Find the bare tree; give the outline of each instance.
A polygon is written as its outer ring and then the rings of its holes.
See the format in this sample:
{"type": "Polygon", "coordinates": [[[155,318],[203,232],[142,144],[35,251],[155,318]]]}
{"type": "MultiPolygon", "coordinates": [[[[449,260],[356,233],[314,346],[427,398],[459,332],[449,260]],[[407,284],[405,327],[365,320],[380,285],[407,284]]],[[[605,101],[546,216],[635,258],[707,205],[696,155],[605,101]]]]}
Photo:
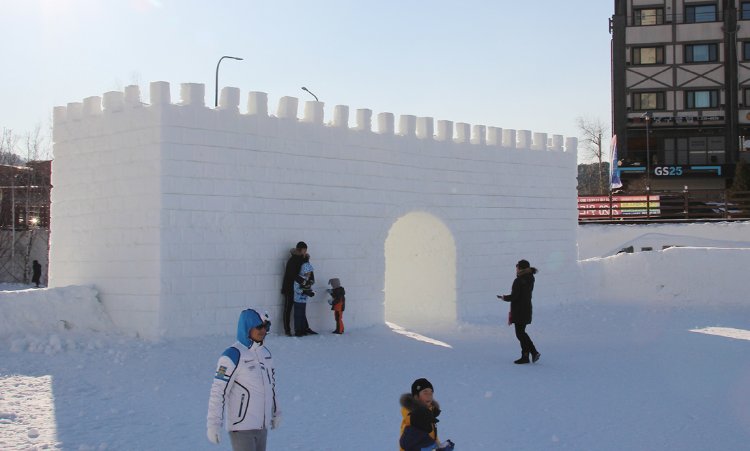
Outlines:
{"type": "MultiPolygon", "coordinates": [[[[140,89],[140,96],[139,101],[148,103],[149,99],[148,92],[145,88],[144,84],[143,79],[139,71],[132,71],[129,76],[129,86],[138,86],[140,89]]],[[[114,81],[112,85],[112,89],[116,91],[124,91],[126,86],[122,80],[118,76],[114,81]]]]}
{"type": "Polygon", "coordinates": [[[584,159],[588,161],[598,161],[599,167],[601,195],[607,192],[602,174],[602,162],[604,154],[603,142],[609,129],[608,126],[603,123],[600,118],[593,118],[586,116],[580,116],[576,118],[576,125],[581,132],[581,144],[584,151],[584,159]]]}
{"type": "Polygon", "coordinates": [[[0,138],[0,165],[19,166],[23,164],[23,160],[16,152],[19,139],[19,136],[11,130],[4,128],[2,132],[2,136],[0,138]]]}
{"type": "Polygon", "coordinates": [[[14,282],[30,283],[30,263],[32,255],[43,262],[48,261],[49,218],[49,174],[51,151],[49,132],[38,123],[32,131],[23,135],[14,134],[12,130],[4,129],[0,140],[0,226],[0,280],[14,282]],[[42,249],[47,250],[46,258],[42,249]]]}

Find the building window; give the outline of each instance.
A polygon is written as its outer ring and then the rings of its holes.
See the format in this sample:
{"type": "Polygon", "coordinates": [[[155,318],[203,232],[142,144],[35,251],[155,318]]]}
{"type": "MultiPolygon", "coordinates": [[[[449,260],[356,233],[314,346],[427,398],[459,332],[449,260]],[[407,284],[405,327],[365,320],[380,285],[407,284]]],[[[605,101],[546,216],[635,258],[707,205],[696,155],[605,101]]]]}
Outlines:
{"type": "Polygon", "coordinates": [[[632,53],[632,63],[635,65],[664,64],[664,47],[643,47],[641,48],[633,48],[632,53]]]}
{"type": "Polygon", "coordinates": [[[718,90],[707,90],[705,91],[686,91],[686,109],[703,108],[718,108],[718,90]]]}
{"type": "Polygon", "coordinates": [[[743,96],[744,104],[744,108],[750,108],[750,88],[745,88],[744,91],[744,98],[743,96]]]}
{"type": "Polygon", "coordinates": [[[705,44],[703,45],[685,45],[685,63],[701,62],[718,61],[718,44],[705,44]]]}
{"type": "Polygon", "coordinates": [[[686,8],[685,22],[688,23],[711,22],[716,21],[717,12],[717,8],[715,4],[712,5],[688,6],[686,8]]]}
{"type": "Polygon", "coordinates": [[[651,8],[647,9],[638,9],[634,11],[634,24],[637,26],[656,25],[660,25],[664,23],[664,12],[663,8],[651,8]]]}
{"type": "Polygon", "coordinates": [[[746,60],[750,60],[750,41],[747,41],[742,43],[743,53],[743,59],[746,60]]]}
{"type": "Polygon", "coordinates": [[[664,99],[664,92],[642,92],[642,93],[633,93],[633,110],[665,110],[664,99]]]}
{"type": "Polygon", "coordinates": [[[743,20],[750,20],[750,2],[742,2],[741,7],[740,18],[743,20]]]}

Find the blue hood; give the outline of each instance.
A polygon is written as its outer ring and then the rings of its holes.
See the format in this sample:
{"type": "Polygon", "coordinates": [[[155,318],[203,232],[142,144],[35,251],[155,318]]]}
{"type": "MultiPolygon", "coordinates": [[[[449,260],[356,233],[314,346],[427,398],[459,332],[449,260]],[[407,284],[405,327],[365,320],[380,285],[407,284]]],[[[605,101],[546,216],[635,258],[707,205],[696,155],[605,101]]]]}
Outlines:
{"type": "Polygon", "coordinates": [[[248,336],[250,330],[264,323],[258,312],[252,309],[249,309],[242,311],[238,322],[237,335],[237,340],[245,346],[249,348],[252,344],[252,340],[248,336]]]}

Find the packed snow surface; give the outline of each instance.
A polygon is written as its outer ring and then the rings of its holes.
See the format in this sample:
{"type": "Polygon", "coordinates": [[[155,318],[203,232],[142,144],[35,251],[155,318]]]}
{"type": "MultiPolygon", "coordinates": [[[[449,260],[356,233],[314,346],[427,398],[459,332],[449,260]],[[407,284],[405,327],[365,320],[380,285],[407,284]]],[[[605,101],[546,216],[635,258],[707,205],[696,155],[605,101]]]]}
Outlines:
{"type": "MultiPolygon", "coordinates": [[[[398,398],[416,378],[427,377],[435,386],[435,396],[443,408],[438,435],[465,450],[548,450],[745,449],[750,443],[750,340],[690,332],[696,328],[719,327],[750,331],[750,307],[633,307],[578,304],[538,310],[528,331],[543,356],[537,364],[513,365],[520,352],[512,327],[490,324],[474,325],[454,323],[405,329],[451,347],[403,334],[384,325],[335,336],[325,329],[317,336],[294,338],[272,335],[266,340],[277,364],[278,385],[285,419],[280,428],[269,432],[269,450],[396,450],[400,421],[398,398]]],[[[0,449],[10,451],[34,449],[89,450],[230,450],[226,432],[219,447],[210,444],[204,434],[208,395],[218,357],[233,340],[227,336],[152,343],[114,337],[103,340],[103,349],[77,349],[51,355],[0,351],[0,425],[0,449]]]]}
{"type": "MultiPolygon", "coordinates": [[[[587,296],[579,302],[564,305],[535,297],[534,321],[527,329],[542,356],[537,364],[513,365],[521,353],[513,329],[501,318],[485,318],[482,323],[440,322],[406,323],[397,321],[365,329],[353,329],[340,336],[331,334],[335,321],[318,335],[299,338],[270,335],[266,342],[274,357],[284,419],[279,429],[269,432],[268,450],[396,450],[401,419],[398,399],[419,376],[430,379],[442,408],[438,437],[455,441],[458,450],[671,450],[746,449],[750,444],[750,303],[746,302],[748,249],[681,249],[620,255],[581,262],[587,296]]],[[[68,303],[65,309],[52,308],[54,291],[1,292],[0,352],[0,447],[3,451],[186,450],[230,450],[225,431],[220,446],[209,444],[205,432],[208,396],[218,358],[234,341],[233,335],[148,342],[99,326],[108,324],[86,286],[57,299],[68,303]],[[59,327],[63,318],[76,318],[74,328],[59,327]],[[16,324],[20,317],[35,329],[23,330],[16,324]],[[24,303],[23,295],[42,297],[24,303]]],[[[512,279],[499,276],[496,291],[508,292],[512,279]]],[[[539,273],[536,284],[544,284],[544,273],[539,273]]]]}

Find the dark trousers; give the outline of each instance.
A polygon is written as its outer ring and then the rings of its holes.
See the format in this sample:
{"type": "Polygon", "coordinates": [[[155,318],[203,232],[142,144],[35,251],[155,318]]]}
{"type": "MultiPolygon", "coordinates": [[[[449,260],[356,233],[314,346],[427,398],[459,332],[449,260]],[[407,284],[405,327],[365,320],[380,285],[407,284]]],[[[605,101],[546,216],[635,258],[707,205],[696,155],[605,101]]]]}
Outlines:
{"type": "Polygon", "coordinates": [[[520,343],[522,350],[523,354],[536,354],[537,351],[532,341],[526,332],[525,329],[527,325],[523,324],[515,323],[516,336],[520,343]]]}
{"type": "Polygon", "coordinates": [[[309,327],[306,316],[306,303],[294,302],[294,327],[295,331],[306,331],[309,327]]]}
{"type": "Polygon", "coordinates": [[[294,305],[294,296],[293,291],[292,293],[284,296],[284,309],[283,314],[284,330],[286,334],[291,334],[291,326],[290,326],[292,310],[294,305]]]}

